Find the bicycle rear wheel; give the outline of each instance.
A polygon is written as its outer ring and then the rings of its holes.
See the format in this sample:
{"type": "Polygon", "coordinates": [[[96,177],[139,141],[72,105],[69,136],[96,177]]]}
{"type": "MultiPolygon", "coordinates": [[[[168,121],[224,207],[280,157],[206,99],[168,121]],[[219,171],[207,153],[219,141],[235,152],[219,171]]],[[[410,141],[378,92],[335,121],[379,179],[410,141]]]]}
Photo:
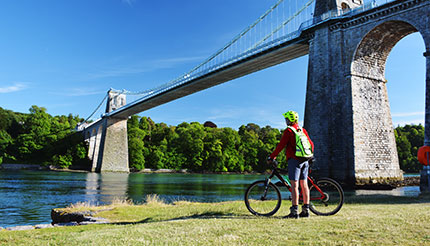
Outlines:
{"type": "Polygon", "coordinates": [[[281,205],[281,194],[278,187],[271,182],[270,181],[266,187],[266,181],[262,180],[252,183],[246,190],[244,199],[247,208],[252,214],[260,216],[270,216],[276,213],[279,209],[281,205]]]}
{"type": "Polygon", "coordinates": [[[316,186],[312,185],[310,188],[310,209],[314,214],[318,215],[327,216],[336,214],[341,208],[344,202],[344,193],[342,187],[335,181],[329,178],[323,178],[316,181],[316,186]]]}

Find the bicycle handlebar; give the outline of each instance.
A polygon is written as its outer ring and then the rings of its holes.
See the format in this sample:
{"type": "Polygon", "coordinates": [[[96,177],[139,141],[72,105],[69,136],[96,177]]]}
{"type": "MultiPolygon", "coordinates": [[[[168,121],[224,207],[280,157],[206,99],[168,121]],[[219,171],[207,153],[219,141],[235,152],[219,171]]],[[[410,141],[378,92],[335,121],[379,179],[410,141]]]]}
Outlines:
{"type": "Polygon", "coordinates": [[[268,163],[269,161],[270,163],[273,168],[277,168],[278,166],[278,162],[274,159],[268,159],[268,163]]]}

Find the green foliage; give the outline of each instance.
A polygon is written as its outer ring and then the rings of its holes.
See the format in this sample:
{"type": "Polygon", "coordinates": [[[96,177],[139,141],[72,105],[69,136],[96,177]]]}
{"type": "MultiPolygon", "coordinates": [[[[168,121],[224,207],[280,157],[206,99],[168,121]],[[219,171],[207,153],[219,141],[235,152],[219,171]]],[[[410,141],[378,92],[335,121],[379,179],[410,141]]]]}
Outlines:
{"type": "MultiPolygon", "coordinates": [[[[269,126],[263,127],[251,123],[240,127],[237,131],[230,128],[208,128],[197,122],[187,123],[182,123],[175,127],[160,123],[155,124],[149,117],[132,116],[128,121],[128,133],[129,165],[132,170],[141,170],[145,168],[159,169],[163,168],[174,169],[188,169],[193,171],[236,172],[264,171],[267,169],[266,158],[275,148],[281,137],[282,132],[269,126]]],[[[0,107],[0,163],[5,162],[37,163],[51,165],[66,168],[72,165],[82,166],[90,166],[87,157],[87,147],[82,138],[81,134],[72,131],[76,124],[82,120],[77,116],[70,115],[54,116],[49,115],[43,107],[31,106],[29,114],[16,113],[0,107]]],[[[417,159],[417,150],[423,145],[424,137],[424,127],[420,125],[406,125],[395,129],[397,148],[401,169],[407,172],[419,172],[422,168],[417,159]]],[[[285,155],[281,153],[278,157],[281,167],[286,167],[285,155]]]]}
{"type": "Polygon", "coordinates": [[[0,165],[3,161],[3,158],[6,157],[6,151],[11,144],[12,144],[12,140],[13,140],[9,134],[4,130],[0,130],[0,165]]]}
{"type": "MultiPolygon", "coordinates": [[[[177,126],[168,126],[163,123],[159,123],[155,124],[150,118],[136,116],[132,116],[128,121],[129,155],[129,159],[130,167],[135,170],[140,170],[144,168],[163,169],[161,168],[174,169],[186,169],[194,171],[228,172],[263,171],[267,169],[266,158],[273,151],[280,139],[281,135],[278,129],[275,129],[268,126],[261,128],[255,124],[250,124],[243,126],[237,131],[230,128],[215,128],[205,127],[201,124],[196,122],[188,123],[182,123],[177,126]]],[[[285,157],[280,157],[281,160],[285,160],[285,157]]]]}
{"type": "Polygon", "coordinates": [[[65,155],[54,155],[52,158],[52,164],[56,166],[63,167],[61,168],[66,168],[72,165],[72,161],[73,159],[71,155],[69,154],[65,155]]]}
{"type": "Polygon", "coordinates": [[[81,134],[76,134],[72,130],[81,119],[77,116],[70,115],[66,116],[57,116],[53,117],[47,113],[45,108],[39,107],[33,105],[29,110],[29,114],[16,113],[0,108],[0,157],[4,163],[5,161],[13,163],[15,162],[54,165],[59,167],[66,168],[74,164],[84,165],[88,163],[87,157],[87,149],[83,141],[81,134]]]}
{"type": "Polygon", "coordinates": [[[418,149],[423,145],[424,141],[424,127],[420,124],[418,125],[406,125],[402,127],[398,126],[395,130],[395,135],[400,166],[403,171],[411,173],[416,173],[421,170],[422,166],[418,161],[417,156],[418,149]]]}

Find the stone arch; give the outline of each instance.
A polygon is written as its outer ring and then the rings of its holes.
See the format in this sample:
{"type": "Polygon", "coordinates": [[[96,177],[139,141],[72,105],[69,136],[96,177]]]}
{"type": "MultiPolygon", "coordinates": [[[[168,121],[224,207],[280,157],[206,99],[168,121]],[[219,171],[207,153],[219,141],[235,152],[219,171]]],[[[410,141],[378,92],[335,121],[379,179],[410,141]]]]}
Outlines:
{"type": "Polygon", "coordinates": [[[354,54],[351,70],[351,74],[378,80],[385,80],[385,67],[386,61],[390,52],[399,41],[408,35],[418,31],[413,25],[403,21],[388,21],[379,25],[366,34],[359,44],[354,54]]]}
{"type": "Polygon", "coordinates": [[[412,25],[404,21],[395,20],[391,20],[382,23],[370,30],[359,43],[354,53],[351,65],[352,120],[353,123],[355,170],[356,183],[370,183],[380,179],[396,179],[402,176],[399,165],[388,96],[386,85],[385,72],[385,67],[387,59],[391,51],[400,40],[408,35],[419,31],[412,25]],[[376,176],[374,170],[378,170],[378,176],[376,176]]]}

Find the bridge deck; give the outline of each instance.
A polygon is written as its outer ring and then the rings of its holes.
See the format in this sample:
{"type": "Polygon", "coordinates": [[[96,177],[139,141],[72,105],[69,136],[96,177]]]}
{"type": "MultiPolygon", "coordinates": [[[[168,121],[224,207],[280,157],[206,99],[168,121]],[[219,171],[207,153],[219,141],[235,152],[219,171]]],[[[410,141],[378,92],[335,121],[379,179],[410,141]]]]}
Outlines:
{"type": "Polygon", "coordinates": [[[300,37],[263,51],[219,69],[189,81],[183,84],[158,93],[151,94],[114,111],[105,116],[111,117],[126,118],[130,116],[152,108],[174,100],[217,85],[246,75],[302,56],[307,55],[309,50],[308,39],[300,37]]]}

